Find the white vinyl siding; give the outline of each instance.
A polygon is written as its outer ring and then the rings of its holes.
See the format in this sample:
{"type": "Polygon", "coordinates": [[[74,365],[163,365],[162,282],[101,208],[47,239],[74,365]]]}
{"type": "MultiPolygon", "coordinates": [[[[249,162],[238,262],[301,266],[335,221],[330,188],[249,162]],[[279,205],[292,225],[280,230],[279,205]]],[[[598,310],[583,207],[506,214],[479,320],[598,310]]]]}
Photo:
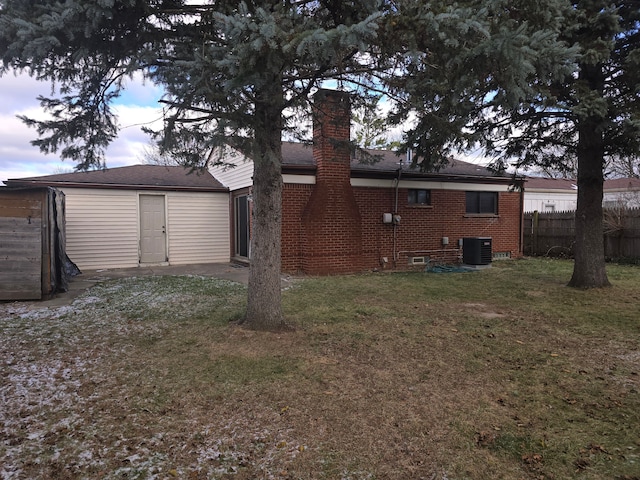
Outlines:
{"type": "Polygon", "coordinates": [[[544,212],[554,211],[558,212],[563,211],[573,211],[576,209],[577,197],[577,191],[538,192],[525,189],[524,198],[524,212],[531,212],[535,211],[544,212]]]}
{"type": "Polygon", "coordinates": [[[228,262],[230,258],[229,201],[228,194],[172,192],[167,194],[169,253],[169,264],[185,264],[219,262],[228,262]]]}
{"type": "Polygon", "coordinates": [[[618,207],[633,208],[640,208],[640,190],[636,190],[628,189],[629,190],[624,190],[604,192],[603,205],[606,208],[618,207]]]}
{"type": "MultiPolygon", "coordinates": [[[[105,189],[63,188],[66,198],[66,250],[69,257],[82,270],[92,270],[112,268],[127,268],[139,266],[139,194],[151,194],[147,191],[105,189]]],[[[167,227],[169,264],[228,262],[230,258],[229,219],[229,197],[227,193],[157,191],[152,193],[167,196],[167,227]]]]}
{"type": "Polygon", "coordinates": [[[125,268],[138,266],[138,199],[135,191],[121,191],[117,190],[64,188],[66,203],[66,251],[68,256],[82,270],[90,270],[106,268],[125,268]]]}
{"type": "Polygon", "coordinates": [[[234,167],[228,166],[214,166],[209,168],[209,172],[220,182],[231,191],[252,186],[253,168],[253,161],[252,161],[239,156],[232,159],[237,162],[234,167]]]}

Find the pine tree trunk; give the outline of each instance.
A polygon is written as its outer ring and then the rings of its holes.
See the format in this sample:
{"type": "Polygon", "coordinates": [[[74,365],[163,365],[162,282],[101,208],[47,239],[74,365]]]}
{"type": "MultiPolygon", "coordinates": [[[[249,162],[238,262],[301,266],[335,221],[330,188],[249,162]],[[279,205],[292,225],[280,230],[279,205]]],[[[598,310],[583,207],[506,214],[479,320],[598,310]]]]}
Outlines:
{"type": "MultiPolygon", "coordinates": [[[[575,257],[573,274],[568,286],[580,288],[594,288],[610,286],[606,272],[604,249],[603,210],[602,204],[604,176],[603,172],[604,160],[604,141],[602,131],[599,127],[603,121],[601,117],[593,116],[580,121],[578,128],[578,147],[577,151],[578,163],[578,188],[577,205],[575,217],[575,244],[574,253],[575,257]]],[[[581,76],[593,90],[599,91],[603,82],[601,65],[582,65],[581,76]]]]}
{"type": "Polygon", "coordinates": [[[282,91],[268,91],[264,92],[263,101],[256,101],[255,112],[256,117],[255,144],[253,157],[254,163],[252,198],[253,198],[251,241],[251,258],[249,274],[248,299],[246,315],[242,323],[249,328],[259,330],[279,330],[286,328],[281,307],[281,227],[282,205],[281,144],[282,124],[282,91]]]}

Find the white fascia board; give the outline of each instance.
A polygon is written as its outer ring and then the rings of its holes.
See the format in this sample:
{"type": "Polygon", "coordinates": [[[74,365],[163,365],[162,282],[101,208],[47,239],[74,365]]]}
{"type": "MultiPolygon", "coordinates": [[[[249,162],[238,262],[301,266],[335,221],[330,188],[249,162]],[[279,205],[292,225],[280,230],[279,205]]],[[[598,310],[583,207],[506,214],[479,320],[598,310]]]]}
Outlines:
{"type": "Polygon", "coordinates": [[[299,184],[312,185],[316,183],[316,179],[315,175],[286,174],[282,174],[284,184],[299,184]]]}
{"type": "Polygon", "coordinates": [[[558,189],[536,188],[529,188],[525,186],[524,191],[527,193],[540,193],[555,194],[570,195],[577,196],[577,190],[558,189]]]}
{"type": "MultiPolygon", "coordinates": [[[[505,184],[464,183],[460,182],[414,181],[401,180],[398,188],[413,189],[448,190],[506,192],[510,190],[510,186],[505,184]]],[[[395,188],[395,180],[391,179],[381,179],[351,178],[351,186],[356,187],[383,188],[395,188]]],[[[312,185],[316,183],[316,175],[283,174],[283,183],[288,184],[301,184],[312,185]]]]}

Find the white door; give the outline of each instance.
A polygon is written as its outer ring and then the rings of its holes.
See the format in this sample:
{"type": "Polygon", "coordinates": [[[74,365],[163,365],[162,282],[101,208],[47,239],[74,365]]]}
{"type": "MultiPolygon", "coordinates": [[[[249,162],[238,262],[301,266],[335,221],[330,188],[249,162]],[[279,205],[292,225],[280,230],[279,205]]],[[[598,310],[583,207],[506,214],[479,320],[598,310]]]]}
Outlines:
{"type": "Polygon", "coordinates": [[[161,195],[139,195],[140,217],[140,263],[161,263],[167,261],[166,246],[166,226],[165,203],[165,197],[161,195]]]}

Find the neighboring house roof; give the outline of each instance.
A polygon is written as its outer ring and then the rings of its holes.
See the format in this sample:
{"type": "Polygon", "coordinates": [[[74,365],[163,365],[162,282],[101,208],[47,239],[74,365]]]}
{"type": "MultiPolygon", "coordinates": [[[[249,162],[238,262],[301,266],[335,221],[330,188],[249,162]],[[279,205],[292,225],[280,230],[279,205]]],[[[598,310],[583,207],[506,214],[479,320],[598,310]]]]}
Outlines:
{"type": "MultiPolygon", "coordinates": [[[[508,174],[500,175],[483,166],[451,158],[450,163],[436,172],[423,172],[407,163],[405,156],[389,150],[365,150],[366,154],[359,153],[352,155],[351,166],[352,176],[381,176],[385,177],[392,176],[397,176],[398,171],[401,167],[403,177],[437,178],[456,177],[490,178],[502,181],[513,181],[512,177],[508,174]]],[[[283,171],[312,171],[316,169],[313,154],[313,147],[309,144],[290,142],[282,142],[282,155],[283,171]]]]}
{"type": "MultiPolygon", "coordinates": [[[[575,179],[554,178],[532,177],[527,177],[525,181],[525,190],[534,191],[577,191],[577,183],[575,179]]],[[[640,179],[636,178],[618,178],[614,179],[609,179],[604,181],[603,188],[605,192],[640,190],[640,179]]]]}
{"type": "Polygon", "coordinates": [[[546,178],[540,177],[527,177],[525,181],[525,191],[556,191],[577,192],[577,184],[576,180],[572,179],[546,178]]]}
{"type": "Polygon", "coordinates": [[[9,187],[16,187],[30,185],[42,185],[60,187],[91,188],[107,188],[157,190],[206,191],[229,191],[207,171],[192,170],[179,166],[145,165],[135,165],[83,172],[68,173],[8,180],[4,183],[9,187]]]}
{"type": "Polygon", "coordinates": [[[629,178],[621,178],[605,180],[604,185],[604,189],[606,192],[623,191],[636,190],[640,190],[640,178],[627,177],[629,178]]]}

